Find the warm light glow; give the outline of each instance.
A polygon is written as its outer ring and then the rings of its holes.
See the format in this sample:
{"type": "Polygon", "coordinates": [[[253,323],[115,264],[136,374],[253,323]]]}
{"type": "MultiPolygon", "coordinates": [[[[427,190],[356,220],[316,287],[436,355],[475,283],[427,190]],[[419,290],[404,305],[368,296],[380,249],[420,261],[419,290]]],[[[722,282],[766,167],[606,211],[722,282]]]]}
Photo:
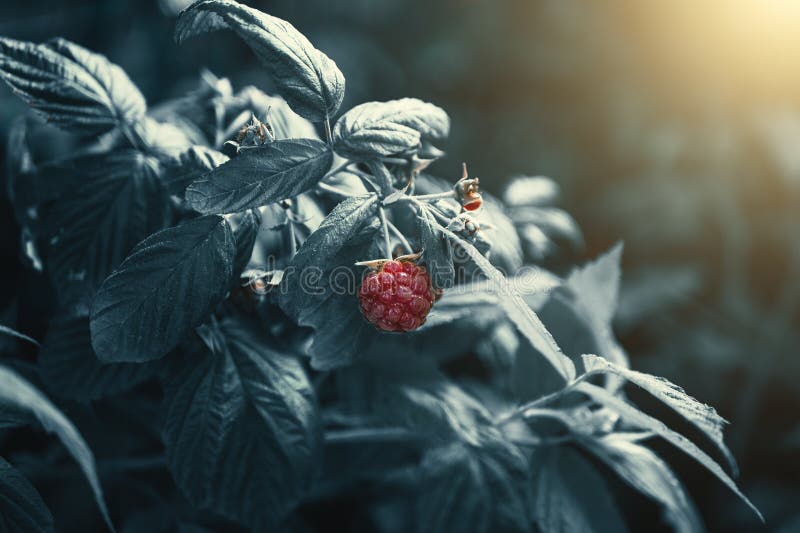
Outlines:
{"type": "Polygon", "coordinates": [[[800,92],[800,0],[720,0],[703,2],[683,0],[664,2],[625,2],[626,15],[634,39],[628,40],[642,47],[632,52],[643,64],[644,73],[665,87],[684,92],[688,89],[714,94],[723,93],[738,100],[780,97],[796,98],[800,92]]]}

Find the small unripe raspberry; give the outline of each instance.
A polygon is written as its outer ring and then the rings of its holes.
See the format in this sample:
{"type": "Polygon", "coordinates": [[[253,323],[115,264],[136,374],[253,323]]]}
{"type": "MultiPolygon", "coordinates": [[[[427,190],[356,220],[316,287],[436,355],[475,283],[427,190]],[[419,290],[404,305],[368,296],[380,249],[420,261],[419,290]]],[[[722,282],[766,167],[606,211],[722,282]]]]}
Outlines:
{"type": "Polygon", "coordinates": [[[469,179],[466,164],[462,164],[462,178],[456,184],[454,188],[456,195],[465,211],[478,211],[482,206],[482,197],[479,191],[479,179],[475,178],[469,179]]]}
{"type": "Polygon", "coordinates": [[[425,268],[408,261],[389,260],[382,264],[379,270],[370,272],[364,279],[358,294],[362,314],[371,323],[383,331],[412,331],[423,324],[437,295],[431,286],[430,277],[425,268]]]}
{"type": "Polygon", "coordinates": [[[480,193],[474,192],[466,196],[462,200],[462,206],[465,211],[475,211],[479,210],[482,206],[482,198],[480,193]]]}

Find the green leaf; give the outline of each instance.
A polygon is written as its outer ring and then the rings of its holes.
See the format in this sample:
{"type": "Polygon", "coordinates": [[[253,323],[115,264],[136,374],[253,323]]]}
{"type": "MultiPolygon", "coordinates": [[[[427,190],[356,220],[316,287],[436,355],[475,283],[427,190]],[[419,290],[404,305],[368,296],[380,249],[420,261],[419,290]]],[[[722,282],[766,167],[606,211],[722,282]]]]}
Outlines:
{"type": "Polygon", "coordinates": [[[342,156],[355,160],[369,160],[392,155],[414,153],[421,145],[422,138],[443,139],[448,135],[450,125],[448,116],[441,108],[414,98],[406,98],[385,102],[368,102],[355,107],[343,115],[337,122],[333,131],[334,150],[342,156]]]}
{"type": "Polygon", "coordinates": [[[275,341],[265,336],[259,326],[227,318],[221,324],[202,328],[201,334],[212,349],[208,354],[188,354],[181,369],[169,378],[166,389],[166,420],[164,434],[169,467],[178,485],[193,504],[241,521],[260,531],[275,530],[308,488],[316,470],[321,442],[313,390],[301,365],[295,358],[276,352],[273,348],[275,341]]]}
{"type": "Polygon", "coordinates": [[[177,345],[191,330],[202,323],[227,294],[232,279],[236,248],[231,228],[223,218],[218,216],[205,216],[159,232],[140,242],[119,268],[103,283],[94,300],[91,315],[92,344],[99,358],[105,362],[141,362],[161,358],[177,345]]]}
{"type": "Polygon", "coordinates": [[[167,161],[164,166],[162,179],[168,192],[175,195],[183,195],[187,187],[194,181],[220,165],[228,161],[228,157],[220,152],[204,146],[198,145],[191,147],[177,157],[167,161]]]}
{"type": "Polygon", "coordinates": [[[572,362],[559,348],[552,336],[538,317],[525,302],[518,289],[509,283],[506,277],[496,268],[471,244],[445,228],[440,229],[448,237],[455,246],[459,246],[479,268],[493,285],[493,290],[501,292],[502,296],[499,300],[500,305],[510,319],[536,350],[542,354],[567,382],[575,378],[575,368],[572,362]]]}
{"type": "Polygon", "coordinates": [[[276,84],[278,92],[298,115],[313,121],[322,121],[334,115],[342,102],[345,88],[344,77],[334,61],[313,46],[308,39],[287,22],[231,0],[200,0],[182,11],[176,23],[175,38],[178,43],[198,34],[223,29],[231,29],[245,41],[266,68],[276,84]]]}
{"type": "Polygon", "coordinates": [[[439,231],[439,225],[427,205],[421,203],[417,219],[417,226],[419,234],[419,242],[422,249],[423,259],[430,275],[433,286],[437,288],[445,289],[453,286],[455,277],[455,269],[453,263],[453,254],[451,242],[439,231]]]}
{"type": "Polygon", "coordinates": [[[272,142],[261,146],[244,149],[237,157],[221,165],[193,182],[186,191],[186,199],[193,208],[202,213],[232,213],[262,206],[298,195],[314,187],[330,168],[334,155],[325,143],[312,139],[287,139],[272,142]]]}
{"type": "Polygon", "coordinates": [[[61,38],[55,39],[43,44],[37,44],[0,37],[0,76],[18,96],[52,123],[61,128],[80,135],[93,136],[102,134],[116,127],[132,124],[144,116],[146,106],[143,96],[120,67],[115,65],[102,56],[61,38]]]}
{"type": "Polygon", "coordinates": [[[68,182],[75,182],[74,190],[64,192],[44,213],[44,224],[48,230],[50,246],[46,264],[54,284],[64,301],[75,287],[84,293],[86,285],[92,292],[115,269],[138,242],[165,225],[169,211],[166,192],[158,177],[158,166],[155,160],[136,151],[121,151],[95,155],[90,155],[64,161],[47,169],[50,180],[64,179],[68,182]]]}
{"type": "Polygon", "coordinates": [[[611,496],[608,485],[600,474],[579,452],[567,447],[550,448],[546,447],[536,452],[533,460],[535,464],[533,486],[529,494],[531,500],[529,506],[541,531],[560,533],[582,532],[613,533],[629,531],[616,503],[611,496]]]}
{"type": "Polygon", "coordinates": [[[732,471],[737,475],[736,461],[724,442],[723,429],[727,421],[720,416],[713,407],[702,403],[690,396],[680,387],[663,378],[620,367],[601,357],[594,355],[583,355],[584,366],[587,372],[600,372],[609,373],[619,376],[645,390],[667,405],[703,432],[711,440],[727,461],[732,471]]]}
{"type": "Polygon", "coordinates": [[[702,522],[683,485],[669,466],[651,450],[616,434],[611,434],[596,440],[584,439],[585,447],[605,463],[633,488],[657,502],[662,506],[665,520],[679,533],[692,533],[705,531],[702,522]]]}
{"type": "Polygon", "coordinates": [[[92,452],[75,427],[46,397],[27,381],[8,368],[0,366],[0,404],[33,415],[47,432],[55,434],[80,466],[92,489],[96,502],[107,525],[113,531],[113,527],[104,500],[102,490],[97,474],[95,462],[92,452]]]}
{"type": "Polygon", "coordinates": [[[52,515],[34,486],[16,469],[0,456],[0,530],[4,531],[45,532],[51,532],[55,531],[52,515]]]}
{"type": "Polygon", "coordinates": [[[582,392],[597,402],[617,412],[623,420],[639,428],[651,431],[672,444],[697,461],[712,473],[743,501],[763,521],[763,517],[759,511],[739,489],[734,482],[714,460],[688,439],[667,427],[663,422],[648,415],[604,389],[586,382],[575,385],[575,390],[582,392]]]}
{"type": "Polygon", "coordinates": [[[473,532],[489,532],[493,531],[516,532],[530,531],[519,478],[524,478],[525,462],[522,457],[505,453],[501,456],[482,449],[473,449],[460,443],[456,443],[430,449],[425,455],[420,466],[421,474],[421,486],[417,495],[416,508],[417,531],[434,532],[468,531],[473,532]]]}
{"type": "Polygon", "coordinates": [[[38,365],[42,378],[48,389],[58,396],[82,402],[86,402],[126,391],[145,380],[155,375],[157,368],[154,364],[116,363],[102,363],[97,357],[92,349],[88,315],[66,314],[59,315],[50,322],[47,333],[38,356],[38,365]]]}

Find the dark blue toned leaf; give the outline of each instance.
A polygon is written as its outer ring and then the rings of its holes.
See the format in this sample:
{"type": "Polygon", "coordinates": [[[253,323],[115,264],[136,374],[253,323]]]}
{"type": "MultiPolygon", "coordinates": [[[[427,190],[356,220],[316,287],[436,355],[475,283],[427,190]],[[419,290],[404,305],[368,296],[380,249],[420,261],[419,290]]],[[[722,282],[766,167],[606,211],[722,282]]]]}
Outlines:
{"type": "Polygon", "coordinates": [[[258,531],[279,530],[279,525],[309,487],[318,465],[321,442],[315,399],[311,385],[299,361],[274,349],[275,344],[258,326],[237,318],[229,318],[218,324],[202,327],[200,333],[211,349],[205,353],[187,354],[181,368],[169,378],[166,389],[166,420],[164,433],[169,467],[178,485],[193,504],[243,522],[258,531]]]}
{"type": "Polygon", "coordinates": [[[146,110],[146,104],[143,96],[120,67],[111,63],[103,56],[61,38],[55,39],[43,44],[37,44],[0,37],[0,76],[16,94],[53,124],[68,131],[88,136],[99,135],[119,126],[131,125],[143,117],[146,110]]]}
{"type": "Polygon", "coordinates": [[[248,44],[273,78],[279,93],[296,113],[310,120],[321,121],[334,115],[342,102],[345,88],[344,77],[334,61],[313,46],[308,39],[287,22],[231,0],[200,0],[190,6],[181,13],[176,24],[175,37],[178,43],[198,34],[223,29],[230,29],[235,32],[248,44]]]}
{"type": "Polygon", "coordinates": [[[64,446],[79,465],[93,492],[96,502],[107,525],[113,530],[97,473],[94,457],[87,444],[74,425],[38,390],[26,380],[10,369],[0,366],[0,405],[7,409],[26,413],[37,420],[47,432],[55,434],[64,446]]]}
{"type": "Polygon", "coordinates": [[[169,213],[166,192],[158,176],[158,164],[154,159],[135,151],[123,151],[78,157],[43,167],[39,172],[61,192],[55,201],[43,211],[43,224],[49,244],[46,262],[52,281],[63,301],[70,301],[75,292],[93,291],[122,261],[138,242],[166,225],[169,213]]]}
{"type": "Polygon", "coordinates": [[[526,463],[520,455],[510,450],[494,450],[487,448],[472,448],[459,442],[430,449],[424,457],[421,466],[421,486],[417,495],[416,514],[417,526],[415,531],[434,532],[467,531],[488,533],[493,531],[520,532],[531,531],[523,497],[526,463]]]}
{"type": "Polygon", "coordinates": [[[455,269],[453,263],[453,254],[451,242],[439,230],[439,225],[427,206],[422,205],[417,218],[417,226],[419,234],[419,241],[425,265],[430,275],[433,287],[444,289],[452,287],[455,279],[455,269]]]}
{"type": "Polygon", "coordinates": [[[51,532],[55,530],[52,516],[38,492],[22,474],[0,456],[0,530],[12,532],[16,531],[23,532],[38,533],[51,532]]]}
{"type": "Polygon", "coordinates": [[[207,173],[192,183],[186,191],[186,199],[193,208],[202,213],[232,213],[262,206],[288,198],[294,197],[314,187],[330,168],[334,155],[325,143],[314,139],[286,139],[272,142],[261,146],[243,149],[238,156],[207,173]]]}
{"type": "Polygon", "coordinates": [[[369,160],[397,154],[411,154],[420,148],[422,139],[442,139],[448,135],[450,126],[449,117],[441,108],[414,98],[406,98],[385,102],[368,102],[357,106],[345,113],[337,122],[333,131],[334,150],[344,157],[356,160],[369,160]]]}
{"type": "Polygon", "coordinates": [[[575,531],[590,533],[621,533],[629,531],[605,480],[592,464],[577,451],[567,447],[545,447],[533,454],[533,482],[529,492],[529,507],[540,530],[555,533],[569,533],[575,531]]]}
{"type": "Polygon", "coordinates": [[[103,284],[94,299],[91,316],[92,344],[99,358],[106,362],[141,362],[161,358],[171,350],[190,332],[204,321],[227,294],[232,279],[236,248],[232,231],[226,220],[218,216],[207,216],[191,220],[179,226],[163,230],[149,237],[137,245],[131,254],[103,284]]]}
{"type": "Polygon", "coordinates": [[[220,152],[204,146],[199,145],[191,147],[177,157],[170,159],[164,164],[162,178],[166,188],[170,194],[183,195],[187,187],[195,180],[227,161],[228,157],[220,152]]]}
{"type": "Polygon", "coordinates": [[[125,391],[155,375],[158,368],[154,363],[102,363],[92,349],[88,315],[62,313],[51,320],[43,343],[38,355],[38,366],[43,380],[49,391],[58,396],[82,402],[86,402],[125,391]]]}

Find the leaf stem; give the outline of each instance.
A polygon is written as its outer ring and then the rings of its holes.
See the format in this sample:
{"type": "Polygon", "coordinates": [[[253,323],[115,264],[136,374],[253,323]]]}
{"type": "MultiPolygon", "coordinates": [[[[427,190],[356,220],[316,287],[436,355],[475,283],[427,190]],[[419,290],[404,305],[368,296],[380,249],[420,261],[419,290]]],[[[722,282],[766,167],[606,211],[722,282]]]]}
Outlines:
{"type": "Polygon", "coordinates": [[[380,207],[379,210],[382,226],[382,233],[383,231],[385,250],[386,256],[390,261],[392,258],[391,244],[390,240],[388,226],[388,221],[383,207],[380,207]]]}
{"type": "Polygon", "coordinates": [[[332,135],[330,123],[329,119],[326,114],[324,123],[327,142],[329,146],[332,146],[332,135]]]}
{"type": "Polygon", "coordinates": [[[347,192],[342,189],[336,187],[325,183],[321,181],[317,183],[317,187],[323,191],[332,194],[338,195],[344,197],[350,197],[351,195],[347,192]]]}
{"type": "Polygon", "coordinates": [[[122,125],[120,128],[123,134],[128,141],[135,150],[141,151],[143,149],[137,139],[137,135],[135,135],[131,128],[126,125],[122,125]]]}
{"type": "Polygon", "coordinates": [[[294,258],[297,252],[297,239],[294,222],[293,220],[289,219],[288,223],[289,231],[289,235],[290,259],[294,258]]]}
{"type": "Polygon", "coordinates": [[[416,195],[413,197],[419,200],[433,200],[455,198],[456,196],[455,191],[447,191],[445,192],[437,193],[421,195],[416,195]]]}
{"type": "Polygon", "coordinates": [[[323,176],[320,181],[323,181],[332,176],[345,169],[353,162],[347,159],[346,161],[332,169],[323,176]]]}
{"type": "Polygon", "coordinates": [[[398,238],[403,246],[409,253],[413,253],[414,251],[406,238],[402,233],[391,221],[387,221],[389,230],[398,238]]]}
{"type": "Polygon", "coordinates": [[[527,403],[520,405],[513,411],[504,415],[497,420],[495,424],[502,425],[520,416],[525,417],[528,411],[536,411],[539,406],[549,403],[567,394],[573,390],[575,386],[593,376],[601,373],[598,371],[590,371],[584,373],[565,385],[562,389],[546,395],[527,403]]]}
{"type": "Polygon", "coordinates": [[[327,443],[346,443],[369,442],[401,441],[408,440],[414,440],[420,436],[404,428],[394,427],[387,427],[385,428],[361,428],[349,430],[338,430],[326,432],[324,438],[327,443]]]}
{"type": "Polygon", "coordinates": [[[6,326],[0,324],[0,334],[4,334],[22,340],[26,341],[38,347],[40,346],[40,343],[34,339],[26,335],[6,326]]]}
{"type": "Polygon", "coordinates": [[[409,201],[413,203],[420,209],[426,210],[437,218],[438,222],[445,228],[449,225],[451,221],[436,208],[430,205],[418,200],[419,196],[413,195],[400,197],[400,200],[404,200],[409,201]]]}

